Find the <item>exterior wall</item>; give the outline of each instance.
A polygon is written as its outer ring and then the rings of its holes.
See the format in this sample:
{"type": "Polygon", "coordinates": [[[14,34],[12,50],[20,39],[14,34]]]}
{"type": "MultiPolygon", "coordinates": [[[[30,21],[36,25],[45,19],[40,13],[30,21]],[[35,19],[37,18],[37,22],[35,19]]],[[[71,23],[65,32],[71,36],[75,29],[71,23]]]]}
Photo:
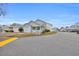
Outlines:
{"type": "Polygon", "coordinates": [[[45,22],[43,22],[38,20],[34,22],[36,22],[36,23],[41,25],[45,25],[45,22]]]}
{"type": "Polygon", "coordinates": [[[37,29],[33,29],[33,27],[29,25],[27,25],[23,27],[25,33],[31,33],[35,35],[40,35],[42,31],[42,30],[41,26],[39,30],[38,31],[36,26],[35,28],[37,29]]]}
{"type": "Polygon", "coordinates": [[[36,20],[35,22],[40,25],[43,26],[42,29],[43,30],[47,29],[51,31],[52,32],[53,31],[52,27],[54,27],[50,24],[40,20],[36,20]]]}
{"type": "Polygon", "coordinates": [[[2,32],[5,33],[5,30],[10,30],[8,26],[2,26],[2,32]]]}
{"type": "Polygon", "coordinates": [[[53,28],[52,31],[55,32],[59,32],[59,29],[57,28],[53,28]]]}
{"type": "Polygon", "coordinates": [[[48,24],[46,24],[46,29],[50,30],[52,33],[53,30],[52,25],[48,24]]]}
{"type": "Polygon", "coordinates": [[[19,32],[19,28],[17,27],[13,27],[13,31],[15,32],[19,32]]]}
{"type": "Polygon", "coordinates": [[[35,27],[35,29],[32,28],[32,34],[36,35],[40,35],[42,33],[42,29],[39,25],[39,30],[38,27],[35,27]]]}
{"type": "Polygon", "coordinates": [[[3,32],[3,30],[4,29],[0,28],[0,32],[3,32]]]}
{"type": "Polygon", "coordinates": [[[38,33],[41,33],[42,31],[41,27],[40,26],[38,31],[36,26],[36,29],[34,31],[32,28],[32,33],[36,33],[34,32],[38,33]]]}
{"type": "Polygon", "coordinates": [[[24,32],[29,33],[31,33],[32,29],[31,31],[31,26],[27,25],[29,26],[25,26],[23,27],[24,31],[24,32]]]}

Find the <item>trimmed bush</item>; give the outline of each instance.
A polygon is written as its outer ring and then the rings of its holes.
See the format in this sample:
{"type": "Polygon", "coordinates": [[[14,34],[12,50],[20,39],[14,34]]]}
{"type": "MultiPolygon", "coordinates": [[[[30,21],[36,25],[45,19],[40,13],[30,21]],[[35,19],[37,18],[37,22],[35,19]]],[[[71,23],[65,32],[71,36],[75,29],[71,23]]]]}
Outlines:
{"type": "Polygon", "coordinates": [[[3,30],[6,32],[15,32],[12,30],[3,30]]]}

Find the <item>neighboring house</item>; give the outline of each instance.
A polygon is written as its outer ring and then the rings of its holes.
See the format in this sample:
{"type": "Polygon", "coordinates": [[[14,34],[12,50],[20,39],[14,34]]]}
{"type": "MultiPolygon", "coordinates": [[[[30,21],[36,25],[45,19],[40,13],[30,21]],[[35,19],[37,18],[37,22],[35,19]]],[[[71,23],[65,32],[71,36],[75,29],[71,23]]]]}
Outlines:
{"type": "Polygon", "coordinates": [[[23,26],[20,24],[14,23],[10,25],[9,29],[13,30],[15,32],[20,32],[19,29],[20,28],[23,26]]]}
{"type": "Polygon", "coordinates": [[[0,26],[0,32],[2,32],[3,31],[2,26],[1,24],[0,26]]]}
{"type": "Polygon", "coordinates": [[[77,23],[75,24],[69,27],[71,28],[78,29],[79,31],[79,23],[77,23]]]}
{"type": "Polygon", "coordinates": [[[60,32],[66,32],[66,28],[62,27],[60,28],[60,32]]]}
{"type": "Polygon", "coordinates": [[[56,28],[51,29],[55,32],[59,32],[60,30],[57,28],[56,28]]]}
{"type": "Polygon", "coordinates": [[[2,25],[2,32],[5,32],[7,30],[11,30],[8,28],[10,27],[6,25],[2,25]]]}
{"type": "Polygon", "coordinates": [[[71,32],[79,31],[79,23],[75,23],[77,24],[71,25],[68,29],[68,31],[71,32]]]}

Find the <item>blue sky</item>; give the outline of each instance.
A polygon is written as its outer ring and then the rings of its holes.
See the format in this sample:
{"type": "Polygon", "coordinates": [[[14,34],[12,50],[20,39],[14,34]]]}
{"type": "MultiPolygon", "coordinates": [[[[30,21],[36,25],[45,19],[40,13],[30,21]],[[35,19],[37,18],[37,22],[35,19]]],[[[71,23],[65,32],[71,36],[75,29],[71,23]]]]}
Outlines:
{"type": "Polygon", "coordinates": [[[40,19],[50,23],[53,24],[54,27],[56,27],[69,26],[77,22],[79,22],[79,4],[67,4],[69,3],[64,4],[63,2],[63,4],[59,3],[61,4],[49,3],[38,3],[40,4],[36,3],[24,3],[26,4],[22,3],[18,3],[14,4],[10,3],[9,5],[8,3],[6,7],[7,11],[7,15],[4,17],[0,17],[0,24],[8,24],[15,23],[19,23],[23,24],[29,22],[31,20],[33,20],[40,19]]]}

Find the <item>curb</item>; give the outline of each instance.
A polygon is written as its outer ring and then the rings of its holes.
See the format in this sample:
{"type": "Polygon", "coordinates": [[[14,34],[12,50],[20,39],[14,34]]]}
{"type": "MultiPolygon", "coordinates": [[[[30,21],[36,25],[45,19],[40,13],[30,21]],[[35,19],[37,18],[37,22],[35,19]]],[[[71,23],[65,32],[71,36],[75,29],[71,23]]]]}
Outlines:
{"type": "Polygon", "coordinates": [[[17,38],[15,36],[14,38],[10,38],[1,42],[0,43],[0,47],[2,47],[16,40],[17,38]]]}

